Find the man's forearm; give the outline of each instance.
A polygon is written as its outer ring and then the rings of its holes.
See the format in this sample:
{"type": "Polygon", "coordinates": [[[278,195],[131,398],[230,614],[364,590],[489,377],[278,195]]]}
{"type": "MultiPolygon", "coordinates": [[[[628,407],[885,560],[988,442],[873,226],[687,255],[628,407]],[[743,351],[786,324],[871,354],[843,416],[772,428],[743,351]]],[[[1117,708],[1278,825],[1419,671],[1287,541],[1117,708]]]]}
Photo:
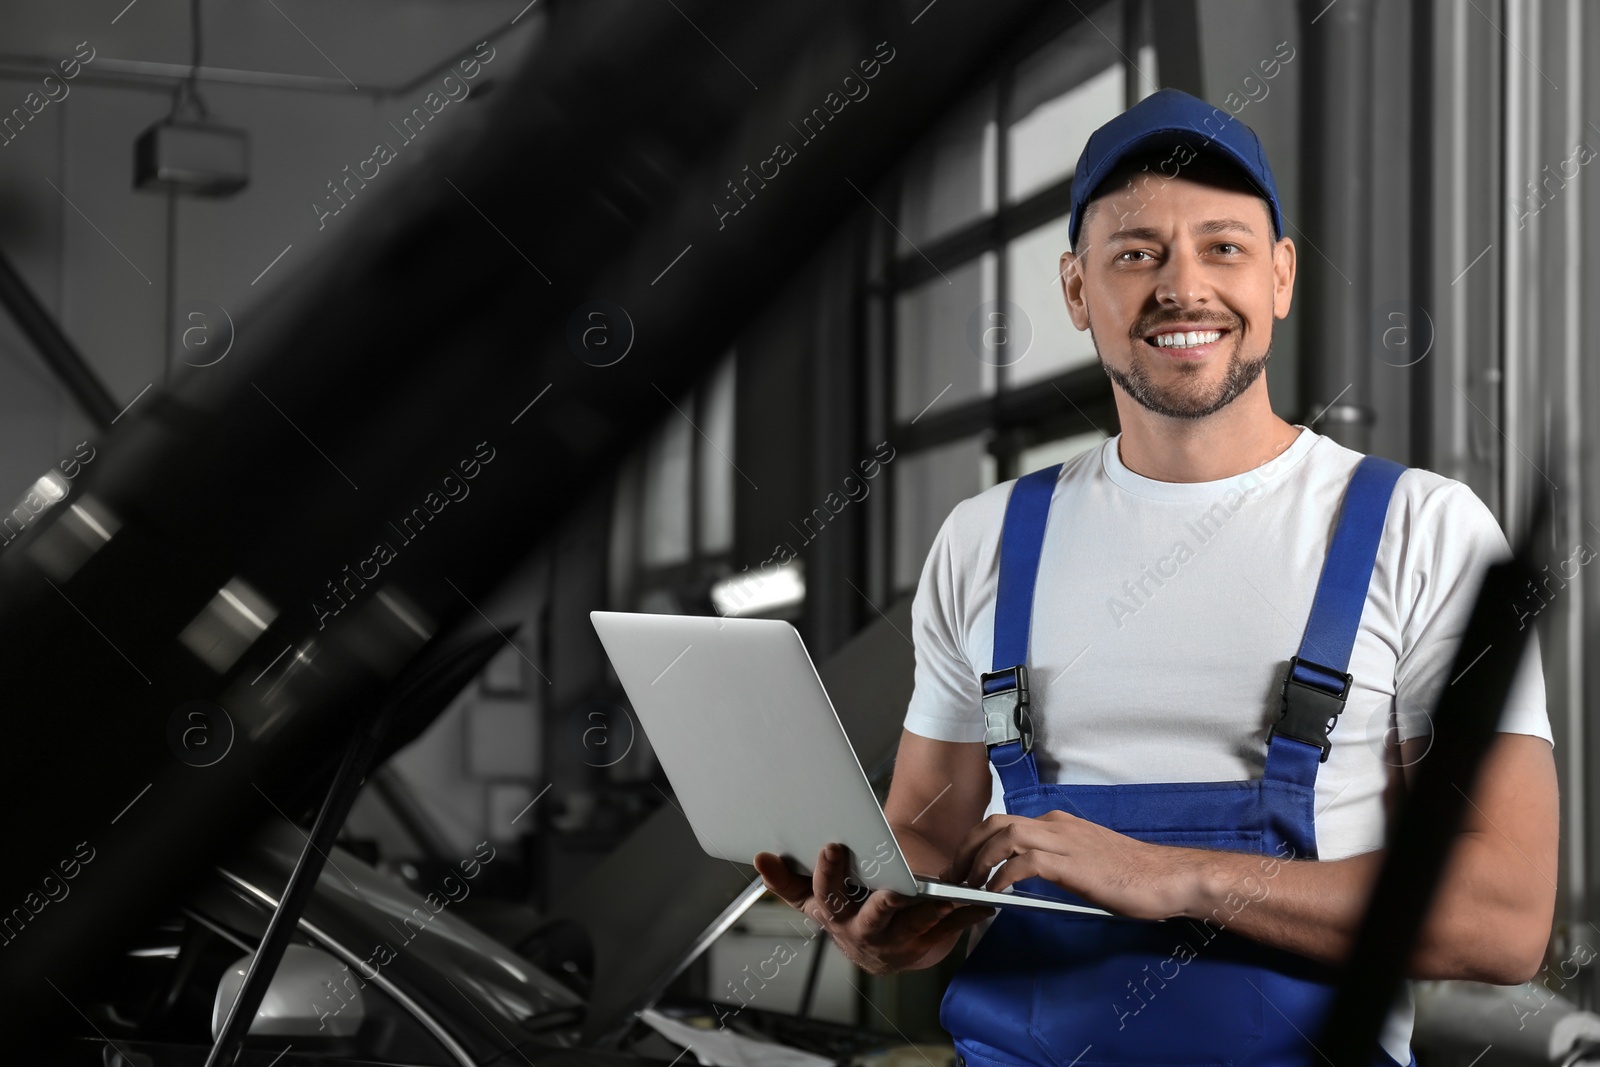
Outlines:
{"type": "Polygon", "coordinates": [[[1274,856],[1186,848],[1181,850],[1190,873],[1190,888],[1182,913],[1185,917],[1210,921],[1245,937],[1329,963],[1340,963],[1347,956],[1363,916],[1370,889],[1384,858],[1381,850],[1340,860],[1321,862],[1296,859],[1290,851],[1274,856]]]}
{"type": "MultiPolygon", "coordinates": [[[[1386,852],[1378,850],[1335,861],[1300,860],[1183,848],[1191,889],[1184,916],[1209,919],[1240,935],[1330,963],[1343,963],[1351,949],[1386,852]]],[[[1464,979],[1515,985],[1529,968],[1530,951],[1549,931],[1537,929],[1537,908],[1522,907],[1521,896],[1497,880],[1504,861],[1482,843],[1465,834],[1457,839],[1456,848],[1405,972],[1412,978],[1464,979]]]]}
{"type": "Polygon", "coordinates": [[[946,869],[954,853],[954,847],[941,846],[910,826],[891,823],[891,829],[895,839],[913,872],[921,876],[940,877],[946,869]]]}

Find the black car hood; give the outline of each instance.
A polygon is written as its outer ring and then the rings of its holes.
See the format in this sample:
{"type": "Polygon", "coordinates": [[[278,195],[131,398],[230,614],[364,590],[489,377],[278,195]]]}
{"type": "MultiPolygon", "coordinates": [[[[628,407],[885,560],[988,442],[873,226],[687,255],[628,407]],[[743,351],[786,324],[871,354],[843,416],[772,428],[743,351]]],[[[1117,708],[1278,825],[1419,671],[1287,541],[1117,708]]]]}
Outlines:
{"type": "MultiPolygon", "coordinates": [[[[532,1029],[546,1030],[542,1043],[560,1045],[580,1020],[584,1002],[576,993],[461,918],[458,907],[472,896],[484,870],[499,857],[487,843],[462,859],[455,872],[420,894],[340,848],[332,848],[312,899],[299,920],[300,931],[349,967],[362,981],[374,983],[422,1017],[437,1020],[448,1033],[435,1035],[448,1047],[454,1044],[479,1063],[501,1052],[511,1040],[529,1040],[532,1029]]],[[[203,881],[191,899],[197,910],[258,939],[307,840],[300,829],[277,819],[262,825],[250,844],[203,881]]]]}
{"type": "Polygon", "coordinates": [[[1061,15],[1039,0],[945,0],[913,25],[902,3],[832,0],[751,10],[730,0],[664,5],[597,0],[553,7],[545,37],[478,110],[460,113],[444,147],[394,178],[382,204],[283,265],[273,297],[239,319],[234,353],[147,396],[102,439],[66,489],[38,496],[25,529],[0,547],[0,673],[7,699],[0,779],[8,810],[7,861],[0,869],[0,1034],[26,1034],[74,1017],[73,984],[164,912],[265,819],[297,811],[324,787],[336,753],[421,647],[470,613],[488,588],[608,472],[675,394],[692,383],[761,307],[942,110],[971,86],[1003,45],[1061,15]],[[853,134],[820,138],[734,222],[706,208],[745,163],[766,157],[795,110],[835,91],[839,75],[882,46],[896,55],[852,113],[853,134]],[[625,308],[639,339],[628,359],[599,368],[570,346],[571,314],[598,294],[625,308]],[[766,84],[758,94],[705,50],[704,32],[766,84]]]}

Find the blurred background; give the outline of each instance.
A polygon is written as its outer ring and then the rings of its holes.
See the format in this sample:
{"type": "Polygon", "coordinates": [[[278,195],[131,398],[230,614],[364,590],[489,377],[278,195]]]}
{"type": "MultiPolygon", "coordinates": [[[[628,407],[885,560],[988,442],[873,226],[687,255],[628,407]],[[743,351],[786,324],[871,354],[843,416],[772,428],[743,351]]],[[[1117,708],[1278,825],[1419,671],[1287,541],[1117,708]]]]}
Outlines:
{"type": "MultiPolygon", "coordinates": [[[[143,782],[186,812],[224,795],[198,780],[119,770],[142,759],[171,761],[163,725],[184,698],[224,707],[283,820],[307,827],[316,805],[286,784],[355,733],[351,695],[386,693],[419,644],[340,659],[324,637],[350,620],[375,566],[422,641],[478,633],[483,657],[369,776],[340,832],[341,850],[421,892],[485,842],[497,855],[464,919],[591,997],[614,976],[621,1015],[564,1043],[587,1042],[665,992],[738,1007],[733,984],[794,930],[785,909],[695,846],[587,618],[592,609],[786,618],[798,628],[881,786],[910,690],[908,603],[933,537],[953,504],[999,482],[1075,455],[1118,432],[1110,385],[1060,297],[1073,166],[1091,130],[1161,86],[1189,90],[1254,128],[1267,149],[1301,265],[1292,314],[1278,325],[1268,374],[1274,410],[1345,444],[1467,482],[1516,538],[1538,487],[1555,490],[1557,557],[1600,537],[1593,517],[1597,188],[1589,162],[1600,148],[1600,11],[1580,0],[1119,0],[1057,4],[933,0],[753,9],[731,3],[543,0],[9,0],[0,18],[0,498],[16,502],[0,545],[4,684],[20,717],[41,674],[85,738],[58,764],[14,734],[11,804],[38,817],[16,842],[16,897],[82,834],[72,801],[38,802],[45,774],[63,797],[107,790],[95,812],[110,867],[171,844],[177,825],[106,824],[143,782]],[[608,913],[644,942],[661,893],[704,900],[691,914],[664,919],[660,958],[562,946],[551,917],[604,925],[608,913]],[[96,725],[123,696],[145,740],[114,744],[96,725]],[[673,856],[626,893],[605,868],[673,856]],[[313,709],[326,720],[315,744],[274,730],[313,709]]],[[[1562,882],[1547,974],[1467,1014],[1528,1032],[1510,998],[1548,1023],[1594,1005],[1593,900],[1592,574],[1585,569],[1544,612],[1543,662],[1562,784],[1562,882]]],[[[794,942],[807,953],[754,1006],[837,1027],[833,1050],[939,1042],[937,999],[951,969],[870,979],[824,944],[794,942]]],[[[160,922],[195,874],[174,865],[121,907],[108,886],[92,946],[66,930],[102,908],[91,898],[35,914],[65,939],[48,951],[112,1039],[136,1012],[86,978],[160,922]]],[[[1528,1050],[1445,1014],[1414,1041],[1428,1062],[1545,1062],[1587,1022],[1528,1050]]],[[[196,815],[188,850],[205,859],[273,813],[260,803],[238,826],[196,815]]]]}

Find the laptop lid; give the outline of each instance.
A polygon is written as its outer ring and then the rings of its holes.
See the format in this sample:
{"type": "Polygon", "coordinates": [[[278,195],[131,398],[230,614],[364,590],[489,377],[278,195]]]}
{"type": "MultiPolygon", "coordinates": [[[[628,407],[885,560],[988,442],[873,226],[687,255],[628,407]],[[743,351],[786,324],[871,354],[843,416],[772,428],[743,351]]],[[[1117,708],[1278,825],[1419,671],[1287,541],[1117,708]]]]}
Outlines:
{"type": "MultiPolygon", "coordinates": [[[[761,881],[747,863],[732,864],[701,849],[693,831],[676,803],[665,803],[580,880],[564,889],[539,924],[573,923],[586,934],[592,954],[592,981],[580,1040],[585,1045],[615,1046],[627,1033],[637,1010],[650,1005],[761,895],[761,881]]],[[[852,745],[875,781],[875,768],[888,765],[901,737],[901,718],[884,710],[906,707],[914,687],[914,653],[909,641],[911,594],[906,594],[816,665],[852,745]]]]}
{"type": "Polygon", "coordinates": [[[591,620],[703,851],[747,865],[758,851],[769,851],[791,858],[799,870],[809,871],[823,845],[836,840],[851,849],[856,877],[867,887],[916,894],[915,879],[899,850],[872,789],[797,631],[783,620],[592,611],[591,620]]]}

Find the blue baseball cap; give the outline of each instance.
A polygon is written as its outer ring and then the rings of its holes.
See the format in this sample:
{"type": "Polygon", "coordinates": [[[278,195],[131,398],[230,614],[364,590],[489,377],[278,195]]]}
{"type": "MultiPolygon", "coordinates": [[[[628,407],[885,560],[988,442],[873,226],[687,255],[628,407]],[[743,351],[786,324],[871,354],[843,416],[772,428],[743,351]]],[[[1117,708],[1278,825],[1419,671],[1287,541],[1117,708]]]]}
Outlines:
{"type": "MultiPolygon", "coordinates": [[[[1227,112],[1181,90],[1166,88],[1151,94],[1094,131],[1081,154],[1073,178],[1069,239],[1076,248],[1084,209],[1096,187],[1125,158],[1143,149],[1185,145],[1194,153],[1215,155],[1238,166],[1269,204],[1276,237],[1283,237],[1283,222],[1275,183],[1259,138],[1251,128],[1227,112]]],[[[1176,168],[1169,178],[1182,171],[1176,168]]]]}

